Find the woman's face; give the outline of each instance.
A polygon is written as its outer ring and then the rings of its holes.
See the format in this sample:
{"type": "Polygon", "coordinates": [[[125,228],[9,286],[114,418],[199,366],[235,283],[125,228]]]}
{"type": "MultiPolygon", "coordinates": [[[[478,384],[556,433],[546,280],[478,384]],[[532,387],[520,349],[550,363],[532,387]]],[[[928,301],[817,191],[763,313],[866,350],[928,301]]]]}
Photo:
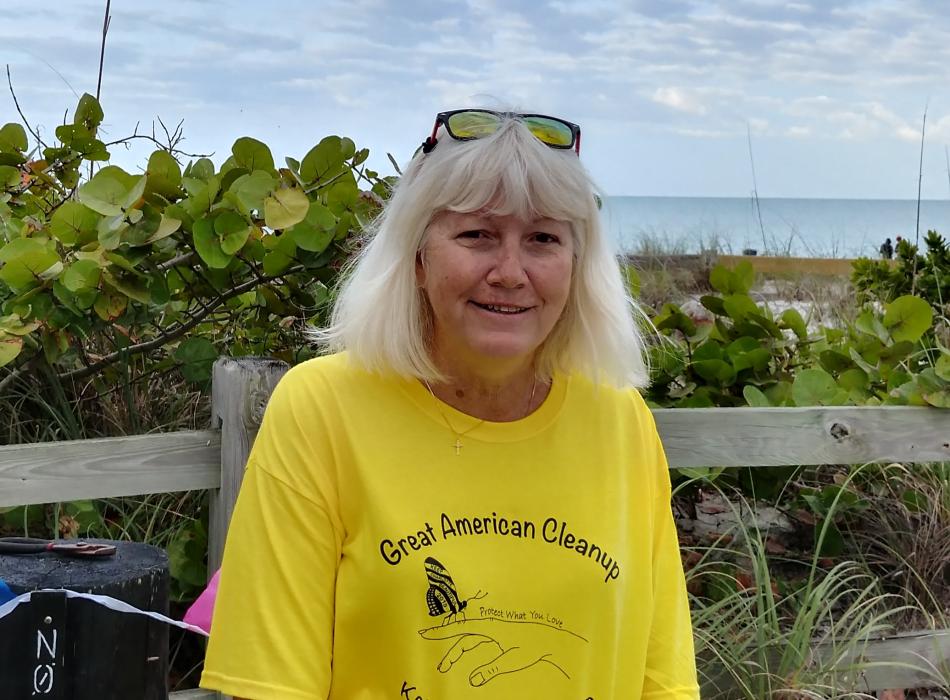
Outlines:
{"type": "Polygon", "coordinates": [[[571,227],[567,222],[548,219],[525,221],[513,215],[496,216],[480,213],[461,213],[445,211],[437,214],[429,224],[422,254],[417,259],[417,280],[429,299],[434,317],[434,342],[437,356],[476,367],[486,361],[529,362],[559,319],[568,300],[573,266],[574,242],[571,227]]]}

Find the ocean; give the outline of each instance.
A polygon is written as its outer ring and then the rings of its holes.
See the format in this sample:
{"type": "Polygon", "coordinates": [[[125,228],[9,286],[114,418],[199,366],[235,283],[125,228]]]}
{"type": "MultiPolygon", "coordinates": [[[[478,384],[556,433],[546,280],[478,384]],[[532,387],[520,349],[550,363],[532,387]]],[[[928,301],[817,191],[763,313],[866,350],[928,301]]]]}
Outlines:
{"type": "MultiPolygon", "coordinates": [[[[676,253],[695,253],[712,248],[726,254],[740,254],[747,249],[755,249],[759,255],[770,254],[810,257],[877,257],[879,245],[889,236],[893,242],[899,235],[914,242],[917,216],[917,200],[802,199],[784,198],[759,198],[757,208],[752,198],[672,197],[623,196],[605,198],[602,210],[605,227],[624,252],[658,250],[676,253]]],[[[950,201],[922,200],[920,215],[921,242],[928,229],[934,229],[950,238],[950,201]]]]}

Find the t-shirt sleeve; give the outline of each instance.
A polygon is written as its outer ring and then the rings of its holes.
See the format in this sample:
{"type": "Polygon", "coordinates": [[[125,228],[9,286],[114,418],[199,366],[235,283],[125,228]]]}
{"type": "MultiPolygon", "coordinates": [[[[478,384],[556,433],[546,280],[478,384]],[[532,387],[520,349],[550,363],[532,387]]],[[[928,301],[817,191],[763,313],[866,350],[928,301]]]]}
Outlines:
{"type": "Polygon", "coordinates": [[[656,526],[654,536],[653,569],[654,604],[642,695],[643,700],[699,700],[700,696],[697,681],[691,620],[683,568],[679,548],[677,533],[671,509],[671,486],[667,460],[658,436],[653,428],[655,441],[657,472],[656,526]]]}
{"type": "Polygon", "coordinates": [[[326,700],[330,687],[333,638],[335,578],[341,554],[342,538],[332,496],[332,487],[325,478],[312,476],[319,455],[313,452],[312,436],[300,431],[299,401],[295,393],[279,386],[272,398],[248,464],[228,532],[201,686],[231,695],[256,700],[326,700]]]}

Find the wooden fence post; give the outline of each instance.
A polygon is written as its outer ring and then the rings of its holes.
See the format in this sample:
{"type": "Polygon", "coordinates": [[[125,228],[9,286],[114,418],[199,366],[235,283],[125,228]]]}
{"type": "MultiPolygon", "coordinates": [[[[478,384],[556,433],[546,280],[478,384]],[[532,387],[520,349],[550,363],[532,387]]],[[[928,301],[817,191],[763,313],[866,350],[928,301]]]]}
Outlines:
{"type": "Polygon", "coordinates": [[[209,522],[209,577],[220,567],[226,534],[249,454],[263,417],[265,407],[276,384],[288,369],[288,365],[281,361],[263,358],[221,358],[214,364],[212,391],[212,429],[221,429],[221,488],[211,492],[209,522]]]}

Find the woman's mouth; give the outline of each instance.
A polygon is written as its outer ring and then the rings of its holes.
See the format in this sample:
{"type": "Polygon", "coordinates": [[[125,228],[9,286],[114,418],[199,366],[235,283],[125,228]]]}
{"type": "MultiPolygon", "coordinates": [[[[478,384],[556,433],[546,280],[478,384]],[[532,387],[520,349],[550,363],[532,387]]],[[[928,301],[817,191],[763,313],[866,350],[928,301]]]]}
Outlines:
{"type": "Polygon", "coordinates": [[[483,304],[478,302],[472,301],[474,305],[482,309],[495,313],[507,315],[516,315],[528,311],[531,307],[525,307],[512,305],[490,304],[483,304]]]}

